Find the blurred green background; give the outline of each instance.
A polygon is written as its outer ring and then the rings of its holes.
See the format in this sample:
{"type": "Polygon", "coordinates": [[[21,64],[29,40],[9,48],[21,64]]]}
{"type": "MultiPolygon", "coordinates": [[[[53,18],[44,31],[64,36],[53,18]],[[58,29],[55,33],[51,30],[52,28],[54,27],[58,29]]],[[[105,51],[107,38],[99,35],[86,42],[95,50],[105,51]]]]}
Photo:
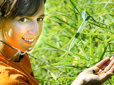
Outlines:
{"type": "MultiPolygon", "coordinates": [[[[114,13],[114,1],[112,0],[47,0],[46,4],[44,5],[46,6],[45,11],[45,17],[43,31],[38,43],[34,48],[32,55],[33,55],[39,59],[33,59],[35,58],[31,57],[31,62],[33,70],[35,74],[36,79],[39,81],[40,85],[70,85],[72,82],[77,76],[77,75],[85,69],[90,67],[94,65],[98,62],[106,57],[111,57],[114,53],[114,25],[113,21],[114,13]],[[80,34],[78,38],[73,42],[71,50],[68,52],[71,43],[75,37],[76,32],[84,21],[84,18],[89,18],[86,22],[85,26],[82,26],[83,30],[80,34]]],[[[113,76],[107,80],[103,85],[114,85],[114,76],[113,76]]]]}

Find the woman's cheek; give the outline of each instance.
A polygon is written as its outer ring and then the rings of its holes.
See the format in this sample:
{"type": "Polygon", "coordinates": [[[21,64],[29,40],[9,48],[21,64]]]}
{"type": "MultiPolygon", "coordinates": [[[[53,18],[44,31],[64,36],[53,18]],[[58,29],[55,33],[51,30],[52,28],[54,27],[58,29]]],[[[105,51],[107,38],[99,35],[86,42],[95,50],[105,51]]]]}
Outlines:
{"type": "Polygon", "coordinates": [[[13,29],[15,32],[22,32],[26,31],[27,27],[25,24],[19,23],[14,23],[13,26],[14,26],[13,29]]]}
{"type": "Polygon", "coordinates": [[[42,24],[43,26],[43,22],[42,22],[39,27],[38,30],[38,36],[40,36],[42,32],[42,26],[43,28],[42,24]]]}

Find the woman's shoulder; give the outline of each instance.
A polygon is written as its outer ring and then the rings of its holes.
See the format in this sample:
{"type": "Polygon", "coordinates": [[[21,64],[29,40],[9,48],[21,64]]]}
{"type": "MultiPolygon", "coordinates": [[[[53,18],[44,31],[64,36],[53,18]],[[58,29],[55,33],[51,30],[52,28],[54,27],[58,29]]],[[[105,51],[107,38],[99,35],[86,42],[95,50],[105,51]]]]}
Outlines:
{"type": "Polygon", "coordinates": [[[31,84],[35,82],[36,84],[36,81],[34,77],[32,76],[31,75],[32,70],[29,62],[27,61],[29,61],[28,56],[29,55],[24,56],[25,59],[22,59],[21,62],[10,62],[12,61],[7,62],[7,58],[6,60],[5,57],[1,56],[3,57],[0,57],[0,85],[27,85],[31,84]],[[4,82],[6,84],[1,84],[4,82]],[[7,84],[5,82],[6,80],[7,84]],[[9,84],[10,81],[11,84],[9,84]],[[20,82],[19,83],[19,84],[16,83],[20,82]]]}
{"type": "Polygon", "coordinates": [[[15,78],[22,77],[24,78],[24,74],[20,71],[12,67],[8,67],[6,66],[0,65],[0,78],[1,76],[17,79],[15,78]]]}
{"type": "Polygon", "coordinates": [[[25,85],[26,85],[28,84],[24,81],[27,81],[24,75],[22,75],[22,73],[11,67],[7,67],[2,65],[0,65],[0,85],[18,85],[19,84],[20,85],[22,83],[25,85]]]}
{"type": "Polygon", "coordinates": [[[0,85],[28,85],[26,81],[28,81],[28,79],[26,75],[20,70],[18,69],[21,67],[16,66],[16,64],[19,65],[17,63],[13,63],[9,62],[7,64],[7,60],[4,56],[0,56],[0,85]]]}

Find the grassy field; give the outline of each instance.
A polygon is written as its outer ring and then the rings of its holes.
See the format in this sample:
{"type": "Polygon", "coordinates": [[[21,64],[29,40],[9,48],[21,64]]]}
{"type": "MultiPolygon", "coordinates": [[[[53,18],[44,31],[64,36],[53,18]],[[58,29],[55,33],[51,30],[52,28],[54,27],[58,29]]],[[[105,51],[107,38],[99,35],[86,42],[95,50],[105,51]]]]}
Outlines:
{"type": "MultiPolygon", "coordinates": [[[[33,59],[35,58],[31,57],[31,63],[37,80],[39,81],[40,85],[70,85],[73,80],[77,77],[77,75],[85,69],[90,67],[94,65],[98,62],[106,57],[111,57],[114,53],[114,24],[113,20],[114,14],[114,4],[113,0],[47,0],[46,7],[46,13],[45,11],[46,16],[44,21],[44,25],[43,32],[39,40],[32,53],[32,54],[38,58],[39,59],[33,59]],[[79,36],[75,36],[78,30],[79,29],[83,29],[79,31],[79,36]]],[[[107,80],[103,85],[114,85],[114,76],[113,76],[107,80]]]]}

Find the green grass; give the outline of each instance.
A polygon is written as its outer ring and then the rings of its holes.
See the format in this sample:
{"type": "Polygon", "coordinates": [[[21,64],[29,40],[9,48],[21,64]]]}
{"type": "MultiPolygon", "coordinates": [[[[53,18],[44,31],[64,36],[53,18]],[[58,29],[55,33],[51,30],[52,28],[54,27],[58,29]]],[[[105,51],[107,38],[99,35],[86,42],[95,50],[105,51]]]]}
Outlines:
{"type": "MultiPolygon", "coordinates": [[[[106,57],[111,57],[114,53],[114,26],[113,22],[114,12],[113,5],[114,7],[114,2],[111,0],[47,0],[46,7],[46,13],[45,11],[46,16],[44,21],[44,25],[43,32],[38,43],[35,47],[33,51],[33,55],[37,57],[39,60],[35,59],[31,57],[31,63],[37,80],[39,81],[40,85],[70,85],[73,80],[77,77],[77,75],[85,69],[90,67],[94,65],[98,62],[106,57]],[[83,15],[86,10],[86,16],[84,17],[90,16],[90,18],[86,24],[83,30],[80,34],[78,38],[74,41],[73,45],[69,52],[68,51],[69,48],[71,43],[74,38],[76,33],[83,21],[83,15]]],[[[114,81],[114,76],[113,76],[107,80],[103,85],[113,85],[114,81]]]]}

